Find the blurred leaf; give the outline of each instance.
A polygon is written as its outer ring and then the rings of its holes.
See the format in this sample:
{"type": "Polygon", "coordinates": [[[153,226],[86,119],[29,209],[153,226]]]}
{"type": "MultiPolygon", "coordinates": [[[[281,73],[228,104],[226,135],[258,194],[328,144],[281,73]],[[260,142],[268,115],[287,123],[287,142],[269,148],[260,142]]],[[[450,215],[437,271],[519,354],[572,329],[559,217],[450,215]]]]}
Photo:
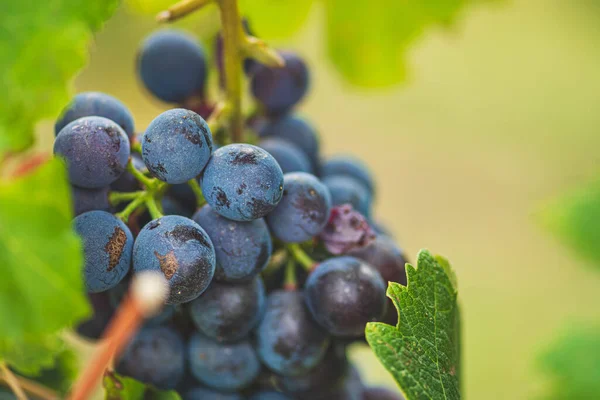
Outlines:
{"type": "Polygon", "coordinates": [[[78,374],[78,361],[77,356],[73,349],[69,348],[65,346],[55,357],[54,364],[51,368],[44,368],[39,376],[31,377],[36,381],[62,394],[66,394],[70,389],[78,374]]]}
{"type": "Polygon", "coordinates": [[[306,20],[313,4],[313,0],[240,0],[240,9],[243,16],[248,18],[250,28],[253,34],[263,39],[277,39],[286,38],[297,32],[302,26],[306,20]]]}
{"type": "Polygon", "coordinates": [[[366,329],[366,338],[378,358],[397,381],[407,400],[424,399],[460,399],[459,377],[460,337],[456,287],[446,271],[452,272],[450,265],[443,259],[441,264],[426,250],[422,250],[418,256],[417,269],[408,263],[406,269],[408,281],[407,287],[391,282],[388,288],[388,295],[394,303],[399,315],[397,327],[381,323],[368,323],[366,329]]]}
{"type": "Polygon", "coordinates": [[[334,0],[324,0],[327,13],[327,46],[328,54],[336,68],[348,81],[359,86],[382,87],[401,82],[406,78],[406,59],[408,50],[427,28],[437,25],[448,25],[453,22],[461,9],[468,0],[401,1],[395,0],[356,0],[352,1],[334,0]]]}
{"type": "Polygon", "coordinates": [[[574,329],[570,325],[565,332],[540,359],[540,368],[548,376],[550,383],[548,392],[543,398],[549,400],[578,399],[597,399],[600,392],[600,326],[589,327],[574,329]]]}
{"type": "Polygon", "coordinates": [[[600,180],[571,192],[558,199],[543,209],[541,215],[543,223],[553,232],[582,255],[600,265],[600,180]]]}
{"type": "Polygon", "coordinates": [[[92,37],[92,32],[100,28],[102,22],[108,19],[118,4],[118,0],[61,0],[43,1],[21,0],[21,1],[0,1],[0,13],[2,20],[0,31],[0,109],[0,155],[7,151],[21,150],[31,145],[35,123],[41,119],[55,117],[69,99],[68,84],[76,72],[84,66],[88,55],[87,47],[92,37]]]}
{"type": "Polygon", "coordinates": [[[114,372],[109,372],[104,376],[103,383],[106,392],[105,399],[108,400],[181,400],[181,397],[174,391],[161,391],[136,380],[132,378],[121,376],[114,372]]]}
{"type": "Polygon", "coordinates": [[[59,330],[71,326],[89,314],[90,310],[85,294],[82,276],[82,254],[80,241],[71,228],[72,215],[69,188],[63,163],[55,158],[26,176],[12,181],[0,181],[0,264],[2,271],[0,282],[0,357],[24,372],[34,371],[41,366],[52,365],[54,353],[62,349],[60,341],[53,336],[59,330]]]}
{"type": "Polygon", "coordinates": [[[128,7],[133,11],[139,13],[145,14],[154,15],[168,8],[179,1],[175,0],[125,0],[128,7]]]}

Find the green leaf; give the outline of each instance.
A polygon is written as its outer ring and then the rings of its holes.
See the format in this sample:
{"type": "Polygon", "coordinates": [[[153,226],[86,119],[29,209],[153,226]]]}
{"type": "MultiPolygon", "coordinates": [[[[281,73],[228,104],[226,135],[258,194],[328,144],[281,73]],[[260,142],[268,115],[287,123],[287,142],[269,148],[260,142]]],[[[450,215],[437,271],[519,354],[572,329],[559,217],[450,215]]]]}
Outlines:
{"type": "Polygon", "coordinates": [[[395,283],[389,283],[388,294],[398,311],[399,317],[397,327],[379,323],[368,323],[366,329],[366,339],[383,365],[390,371],[408,400],[425,399],[460,399],[459,377],[460,339],[457,294],[454,275],[448,262],[442,258],[435,258],[426,250],[422,250],[418,256],[417,269],[408,263],[406,269],[408,281],[408,287],[395,283]]]}
{"type": "Polygon", "coordinates": [[[263,39],[277,39],[286,38],[297,32],[305,22],[313,4],[313,0],[305,0],[301,1],[293,0],[240,0],[239,4],[242,15],[248,18],[250,25],[253,34],[263,39]]]}
{"type": "Polygon", "coordinates": [[[549,377],[549,384],[547,393],[543,398],[549,400],[578,399],[596,399],[600,391],[600,326],[580,327],[575,329],[570,325],[563,335],[557,339],[553,345],[542,355],[539,361],[540,368],[549,377]]]}
{"type": "Polygon", "coordinates": [[[451,24],[468,0],[399,1],[395,0],[324,0],[326,8],[327,51],[332,62],[345,79],[356,85],[370,87],[381,87],[399,83],[405,80],[407,72],[406,59],[408,50],[425,31],[434,26],[443,26],[451,24]]]}
{"type": "Polygon", "coordinates": [[[0,282],[0,358],[23,370],[35,370],[38,366],[52,364],[53,355],[60,348],[58,339],[54,336],[59,330],[71,326],[89,315],[90,309],[84,290],[82,275],[82,251],[79,239],[71,228],[72,219],[69,187],[67,183],[65,165],[56,158],[39,167],[28,176],[11,181],[0,181],[0,267],[2,271],[0,282]]]}
{"type": "Polygon", "coordinates": [[[541,217],[542,223],[564,241],[582,255],[600,266],[600,181],[596,181],[578,189],[574,190],[551,203],[542,210],[541,217]]]}
{"type": "Polygon", "coordinates": [[[174,391],[162,391],[131,378],[121,376],[114,372],[108,372],[103,379],[103,384],[106,392],[105,399],[108,400],[181,400],[181,397],[174,391]]]}
{"type": "Polygon", "coordinates": [[[35,125],[40,119],[56,117],[69,98],[68,83],[77,71],[84,66],[88,55],[87,47],[92,37],[92,32],[100,28],[101,24],[110,16],[118,4],[118,0],[58,0],[33,2],[25,1],[0,1],[0,13],[3,17],[0,35],[0,111],[0,154],[7,151],[24,149],[31,144],[35,125]]]}
{"type": "Polygon", "coordinates": [[[31,378],[45,386],[50,388],[62,394],[67,394],[78,375],[78,361],[77,356],[73,349],[69,348],[65,346],[55,357],[54,364],[51,368],[44,368],[38,376],[32,376],[31,378]]]}

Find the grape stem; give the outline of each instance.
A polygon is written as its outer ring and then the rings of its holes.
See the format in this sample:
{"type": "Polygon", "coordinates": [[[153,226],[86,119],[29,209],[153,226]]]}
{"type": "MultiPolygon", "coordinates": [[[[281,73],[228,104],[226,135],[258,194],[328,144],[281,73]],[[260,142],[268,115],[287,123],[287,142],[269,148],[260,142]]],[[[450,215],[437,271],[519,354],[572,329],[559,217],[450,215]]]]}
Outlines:
{"type": "Polygon", "coordinates": [[[115,214],[116,217],[121,219],[123,222],[127,223],[131,214],[137,209],[145,203],[148,193],[148,192],[143,191],[142,194],[137,197],[127,205],[125,209],[119,213],[115,214]]]}
{"type": "Polygon", "coordinates": [[[285,268],[285,272],[284,289],[288,291],[292,291],[297,289],[297,284],[295,270],[295,260],[290,258],[287,262],[285,268]]]}
{"type": "Polygon", "coordinates": [[[194,193],[195,196],[197,201],[197,207],[200,208],[206,204],[206,201],[203,195],[203,193],[197,180],[196,179],[192,179],[188,181],[188,184],[191,188],[194,193]]]}
{"type": "Polygon", "coordinates": [[[152,218],[153,219],[157,219],[162,217],[163,215],[161,211],[159,209],[156,200],[154,196],[147,196],[145,199],[145,204],[152,218]]]}
{"type": "Polygon", "coordinates": [[[136,139],[136,141],[132,141],[130,147],[132,153],[134,152],[140,154],[141,154],[142,150],[141,145],[136,139]]]}
{"type": "Polygon", "coordinates": [[[153,178],[149,178],[145,176],[142,172],[136,169],[132,162],[130,158],[128,163],[126,167],[126,171],[130,173],[143,185],[149,190],[155,189],[160,183],[157,179],[153,178]]]}
{"type": "MultiPolygon", "coordinates": [[[[60,396],[53,390],[44,386],[39,383],[17,375],[13,375],[16,381],[23,390],[25,392],[36,398],[44,400],[59,400],[60,396]]],[[[0,385],[4,385],[12,389],[4,376],[0,376],[0,385]]]]}
{"type": "Polygon", "coordinates": [[[223,37],[223,45],[225,77],[227,102],[230,109],[229,116],[229,127],[231,134],[231,139],[233,143],[239,143],[243,141],[242,93],[242,40],[245,35],[243,31],[237,0],[217,0],[220,11],[223,37]]]}
{"type": "Polygon", "coordinates": [[[28,399],[24,391],[16,377],[13,373],[4,362],[0,362],[0,370],[2,373],[2,377],[7,384],[10,388],[18,400],[28,400],[28,399]]]}
{"type": "Polygon", "coordinates": [[[165,10],[156,15],[156,20],[160,22],[170,22],[174,21],[195,11],[207,5],[212,3],[212,0],[184,0],[177,3],[165,10]]]}
{"type": "Polygon", "coordinates": [[[288,252],[293,258],[295,260],[301,265],[308,271],[311,272],[314,267],[317,263],[306,253],[298,243],[292,243],[287,245],[288,252]]]}
{"type": "Polygon", "coordinates": [[[109,201],[113,206],[118,204],[122,202],[129,201],[133,200],[139,197],[145,193],[145,191],[137,191],[133,192],[110,192],[109,197],[109,201]]]}

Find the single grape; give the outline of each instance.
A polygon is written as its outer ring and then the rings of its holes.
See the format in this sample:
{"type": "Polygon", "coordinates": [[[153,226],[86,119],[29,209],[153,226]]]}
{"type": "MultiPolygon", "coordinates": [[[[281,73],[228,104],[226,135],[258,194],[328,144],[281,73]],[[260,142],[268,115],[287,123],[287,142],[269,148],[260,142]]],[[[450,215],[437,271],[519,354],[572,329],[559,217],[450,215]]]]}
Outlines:
{"type": "Polygon", "coordinates": [[[212,388],[225,391],[237,391],[250,385],[257,377],[260,371],[260,363],[253,348],[247,340],[229,344],[223,344],[212,340],[196,332],[190,340],[188,357],[192,373],[200,382],[212,388]]]}
{"type": "Polygon", "coordinates": [[[101,188],[107,186],[119,178],[124,171],[130,155],[130,144],[126,134],[114,121],[101,117],[84,117],[70,123],[61,130],[54,142],[54,154],[65,159],[68,167],[69,180],[72,184],[85,188],[101,188]]]}
{"type": "Polygon", "coordinates": [[[351,177],[362,183],[368,190],[370,195],[373,195],[375,187],[374,180],[371,172],[367,166],[360,160],[355,157],[346,155],[339,155],[328,158],[322,165],[321,170],[321,177],[325,177],[342,175],[351,177]]]}
{"type": "Polygon", "coordinates": [[[259,144],[259,146],[273,156],[280,166],[284,174],[292,172],[301,172],[312,173],[312,165],[306,154],[298,147],[294,144],[286,140],[273,137],[262,140],[259,144]]]}
{"type": "Polygon", "coordinates": [[[256,99],[266,110],[270,114],[281,114],[287,111],[297,104],[305,95],[309,86],[309,72],[305,63],[299,56],[292,52],[288,51],[281,51],[280,56],[285,60],[285,66],[281,68],[269,67],[260,63],[254,70],[254,73],[251,79],[251,86],[252,94],[256,99]]]}
{"type": "Polygon", "coordinates": [[[243,400],[243,397],[239,394],[235,393],[231,393],[221,392],[211,389],[205,388],[195,388],[186,392],[182,396],[182,400],[243,400]]]}
{"type": "Polygon", "coordinates": [[[212,135],[208,126],[202,117],[192,111],[185,109],[173,109],[162,113],[150,123],[142,139],[142,155],[144,162],[151,173],[161,180],[173,184],[183,183],[194,178],[202,172],[212,153],[212,135]]]}
{"type": "Polygon", "coordinates": [[[293,144],[305,153],[311,163],[314,172],[316,172],[319,161],[319,151],[320,147],[319,140],[317,133],[313,126],[308,123],[305,119],[293,114],[286,115],[268,120],[262,124],[257,128],[260,138],[275,138],[285,140],[293,144]]]}
{"type": "Polygon", "coordinates": [[[80,118],[92,116],[104,117],[113,121],[120,126],[131,140],[135,132],[134,125],[134,119],[129,109],[120,101],[114,97],[104,93],[98,92],[84,92],[76,95],[62,111],[55,124],[55,135],[58,135],[63,128],[70,123],[80,118]]]}
{"type": "Polygon", "coordinates": [[[145,225],[136,239],[133,251],[133,265],[135,273],[145,270],[162,271],[169,284],[170,291],[166,304],[179,304],[193,300],[206,290],[213,277],[215,268],[215,257],[214,248],[207,234],[200,226],[190,219],[179,216],[165,216],[154,220],[145,225]]]}
{"type": "Polygon", "coordinates": [[[307,304],[314,318],[334,336],[359,336],[363,334],[367,322],[379,320],[384,315],[386,304],[386,285],[380,275],[375,268],[354,257],[344,256],[329,259],[320,264],[311,274],[306,282],[305,291],[307,304]]]}
{"type": "Polygon", "coordinates": [[[329,348],[324,357],[317,365],[305,374],[297,376],[290,376],[276,375],[275,379],[277,386],[281,387],[285,392],[290,394],[294,399],[311,398],[315,393],[322,392],[327,388],[340,385],[349,368],[345,346],[339,344],[334,342],[329,348]]]}
{"type": "Polygon", "coordinates": [[[150,35],[142,43],[137,62],[139,75],[146,88],[156,97],[166,102],[173,103],[182,102],[192,95],[202,93],[206,79],[206,64],[204,51],[199,42],[192,36],[182,31],[176,30],[160,30],[150,35]]]}
{"type": "Polygon", "coordinates": [[[74,215],[76,216],[86,212],[96,210],[105,211],[109,211],[111,207],[108,197],[108,187],[96,189],[86,189],[75,186],[71,186],[73,203],[74,215]]]}
{"type": "Polygon", "coordinates": [[[74,220],[74,229],[83,241],[84,257],[83,274],[87,291],[94,293],[105,291],[117,285],[127,274],[130,268],[134,241],[131,231],[123,222],[110,213],[103,211],[90,211],[77,216],[74,220]]]}
{"type": "Polygon", "coordinates": [[[217,214],[209,205],[204,205],[193,217],[194,221],[204,228],[209,236],[215,248],[216,258],[216,264],[215,279],[220,281],[233,282],[246,281],[257,275],[266,267],[272,252],[272,241],[265,220],[261,218],[246,222],[233,221],[217,214]]]}
{"type": "Polygon", "coordinates": [[[112,306],[108,295],[109,291],[98,293],[88,293],[88,298],[92,307],[93,314],[89,319],[82,322],[76,327],[76,331],[81,335],[89,339],[95,340],[100,338],[114,314],[114,309],[112,306]]]}
{"type": "Polygon", "coordinates": [[[275,209],[268,215],[266,220],[271,232],[280,240],[287,243],[293,243],[306,241],[319,234],[328,222],[331,209],[331,197],[327,188],[313,175],[301,172],[284,174],[284,191],[282,199],[275,209]]]}
{"type": "Polygon", "coordinates": [[[255,146],[247,144],[232,144],[220,148],[214,152],[203,173],[201,185],[205,197],[208,203],[216,212],[225,217],[237,221],[249,221],[264,217],[275,208],[281,199],[283,191],[283,173],[275,160],[268,152],[255,146]]]}
{"type": "Polygon", "coordinates": [[[274,391],[270,391],[266,392],[263,391],[255,394],[250,397],[249,400],[292,400],[291,398],[284,394],[279,392],[274,391]]]}
{"type": "Polygon", "coordinates": [[[379,387],[373,386],[375,387],[367,387],[363,389],[363,395],[362,400],[404,400],[403,396],[396,392],[384,387],[379,387]]]}
{"type": "Polygon", "coordinates": [[[280,290],[269,295],[265,314],[256,331],[257,351],[264,364],[277,373],[284,375],[300,375],[307,372],[321,361],[325,354],[329,343],[329,335],[313,320],[306,306],[301,292],[280,290]]]}
{"type": "Polygon", "coordinates": [[[351,250],[348,254],[364,261],[378,270],[385,282],[396,282],[406,286],[407,282],[405,268],[406,260],[400,248],[396,245],[392,239],[387,236],[379,234],[374,241],[365,247],[359,249],[351,250]]]}
{"type": "Polygon", "coordinates": [[[140,330],[127,347],[117,364],[117,372],[164,390],[173,389],[183,378],[185,370],[185,347],[182,339],[176,331],[167,327],[151,327],[140,330]]]}
{"type": "Polygon", "coordinates": [[[189,212],[192,214],[196,211],[197,205],[197,201],[196,196],[188,183],[183,183],[181,184],[169,185],[166,194],[170,197],[176,201],[189,212]]]}
{"type": "Polygon", "coordinates": [[[248,282],[232,284],[212,282],[208,289],[200,296],[189,304],[189,310],[196,327],[209,338],[222,342],[230,342],[242,339],[248,335],[252,329],[256,326],[263,314],[265,306],[265,289],[261,278],[257,277],[248,282]]]}
{"type": "Polygon", "coordinates": [[[367,188],[362,183],[351,177],[340,175],[323,177],[322,181],[329,190],[332,198],[332,205],[337,206],[348,204],[352,205],[354,209],[361,213],[364,216],[368,218],[370,215],[372,204],[372,199],[367,188]]]}

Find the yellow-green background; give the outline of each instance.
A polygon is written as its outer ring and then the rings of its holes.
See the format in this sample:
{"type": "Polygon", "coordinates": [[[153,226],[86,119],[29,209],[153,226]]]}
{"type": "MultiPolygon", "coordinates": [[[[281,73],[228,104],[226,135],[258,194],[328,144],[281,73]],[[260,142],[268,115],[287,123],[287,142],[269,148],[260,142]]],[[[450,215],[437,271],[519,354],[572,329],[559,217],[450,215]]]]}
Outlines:
{"type": "MultiPolygon", "coordinates": [[[[552,339],[554,331],[568,323],[600,317],[598,298],[600,275],[540,228],[535,219],[536,211],[546,200],[595,175],[600,169],[600,7],[591,0],[517,0],[478,5],[467,9],[455,28],[428,32],[409,53],[411,76],[406,85],[382,91],[359,90],[342,82],[325,57],[322,9],[315,6],[305,27],[284,45],[302,53],[312,68],[312,89],[301,109],[319,128],[325,153],[347,152],[359,155],[372,167],[378,180],[377,215],[392,227],[402,247],[412,258],[423,246],[450,258],[459,277],[460,301],[463,308],[463,332],[465,397],[472,399],[522,399],[534,397],[543,390],[543,380],[535,369],[535,356],[552,339]]],[[[135,78],[134,63],[138,42],[156,26],[152,18],[121,10],[96,38],[90,64],[76,80],[76,90],[102,90],[121,98],[134,112],[139,131],[166,106],[148,98],[135,78]]],[[[365,349],[354,352],[354,359],[370,382],[393,384],[386,372],[365,349]]],[[[197,16],[185,23],[199,32],[212,29],[214,22],[197,16]]]]}

